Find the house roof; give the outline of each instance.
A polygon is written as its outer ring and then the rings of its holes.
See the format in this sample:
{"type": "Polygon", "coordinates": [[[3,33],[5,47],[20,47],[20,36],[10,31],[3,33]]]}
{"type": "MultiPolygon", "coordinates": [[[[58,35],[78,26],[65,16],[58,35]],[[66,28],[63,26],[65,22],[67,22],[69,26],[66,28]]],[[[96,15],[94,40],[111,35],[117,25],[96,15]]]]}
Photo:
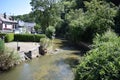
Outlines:
{"type": "Polygon", "coordinates": [[[6,16],[6,17],[5,19],[3,14],[0,14],[0,20],[3,22],[13,23],[17,23],[17,21],[15,20],[10,20],[11,17],[10,16],[6,16]]]}

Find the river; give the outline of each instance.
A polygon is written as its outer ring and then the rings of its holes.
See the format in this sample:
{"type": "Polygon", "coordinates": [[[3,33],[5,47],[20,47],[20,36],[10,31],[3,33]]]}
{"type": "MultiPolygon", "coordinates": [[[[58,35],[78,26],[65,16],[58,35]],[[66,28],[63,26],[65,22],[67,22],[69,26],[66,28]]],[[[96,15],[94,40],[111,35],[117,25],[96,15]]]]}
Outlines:
{"type": "MultiPolygon", "coordinates": [[[[60,48],[59,53],[50,55],[41,56],[38,58],[33,59],[29,61],[23,62],[23,63],[18,65],[14,68],[7,72],[1,73],[0,74],[0,80],[74,80],[74,74],[72,69],[69,63],[70,62],[74,63],[75,59],[81,58],[80,57],[80,56],[73,53],[79,52],[79,51],[71,49],[72,48],[64,47],[64,48],[60,48]]],[[[61,43],[59,43],[59,45],[61,45],[61,43]]],[[[56,46],[58,44],[58,43],[57,42],[56,46]]]]}

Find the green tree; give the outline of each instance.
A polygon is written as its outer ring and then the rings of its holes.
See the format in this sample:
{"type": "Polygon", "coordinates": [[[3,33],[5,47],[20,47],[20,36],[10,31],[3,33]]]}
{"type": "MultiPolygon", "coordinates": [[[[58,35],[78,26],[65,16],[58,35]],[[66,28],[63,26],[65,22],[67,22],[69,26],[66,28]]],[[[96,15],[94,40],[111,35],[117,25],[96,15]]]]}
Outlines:
{"type": "Polygon", "coordinates": [[[89,2],[87,0],[85,3],[86,11],[80,9],[76,10],[72,10],[68,13],[67,13],[66,17],[69,27],[68,36],[73,36],[68,40],[72,40],[74,42],[78,42],[82,40],[83,41],[91,41],[95,34],[98,33],[100,34],[104,32],[108,29],[114,26],[114,17],[116,16],[117,8],[112,4],[107,3],[104,1],[93,0],[89,2]]]}
{"type": "Polygon", "coordinates": [[[60,4],[57,2],[56,1],[58,0],[38,0],[40,1],[36,0],[31,0],[31,3],[30,3],[32,7],[32,11],[33,10],[36,23],[40,24],[44,34],[46,29],[46,28],[50,26],[51,25],[52,26],[56,26],[56,25],[60,19],[59,15],[60,16],[59,8],[61,7],[57,6],[60,4]]]}
{"type": "Polygon", "coordinates": [[[27,22],[34,22],[33,12],[31,12],[28,14],[21,15],[13,16],[15,20],[21,20],[27,22]]]}

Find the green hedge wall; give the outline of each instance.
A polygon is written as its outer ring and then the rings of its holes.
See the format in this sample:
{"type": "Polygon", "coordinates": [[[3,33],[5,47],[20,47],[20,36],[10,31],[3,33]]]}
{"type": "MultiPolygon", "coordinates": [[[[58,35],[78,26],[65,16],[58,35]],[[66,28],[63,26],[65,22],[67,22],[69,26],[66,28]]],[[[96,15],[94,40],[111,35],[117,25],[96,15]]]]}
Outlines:
{"type": "Polygon", "coordinates": [[[43,34],[20,34],[6,33],[0,33],[0,37],[2,40],[4,35],[4,38],[5,42],[17,41],[30,42],[39,42],[41,38],[45,38],[46,36],[43,34]]]}
{"type": "Polygon", "coordinates": [[[39,42],[41,38],[45,38],[45,35],[43,34],[14,34],[14,41],[18,41],[31,42],[39,42]]]}

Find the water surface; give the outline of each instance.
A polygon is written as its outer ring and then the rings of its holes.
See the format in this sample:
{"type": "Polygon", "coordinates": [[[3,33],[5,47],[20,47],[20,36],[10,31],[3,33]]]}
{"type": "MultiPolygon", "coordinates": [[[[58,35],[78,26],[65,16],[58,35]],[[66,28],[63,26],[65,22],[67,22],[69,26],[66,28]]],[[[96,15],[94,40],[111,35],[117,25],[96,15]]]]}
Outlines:
{"type": "MultiPolygon", "coordinates": [[[[24,62],[13,69],[7,72],[1,73],[0,74],[0,80],[73,80],[74,78],[74,74],[72,69],[68,63],[66,63],[66,59],[67,60],[74,58],[75,59],[79,57],[78,55],[72,54],[77,52],[78,52],[78,51],[70,49],[67,47],[63,48],[65,49],[61,48],[60,47],[60,52],[56,54],[52,55],[41,56],[38,58],[32,59],[34,60],[24,62]]],[[[61,45],[60,43],[59,45],[61,45]]]]}

